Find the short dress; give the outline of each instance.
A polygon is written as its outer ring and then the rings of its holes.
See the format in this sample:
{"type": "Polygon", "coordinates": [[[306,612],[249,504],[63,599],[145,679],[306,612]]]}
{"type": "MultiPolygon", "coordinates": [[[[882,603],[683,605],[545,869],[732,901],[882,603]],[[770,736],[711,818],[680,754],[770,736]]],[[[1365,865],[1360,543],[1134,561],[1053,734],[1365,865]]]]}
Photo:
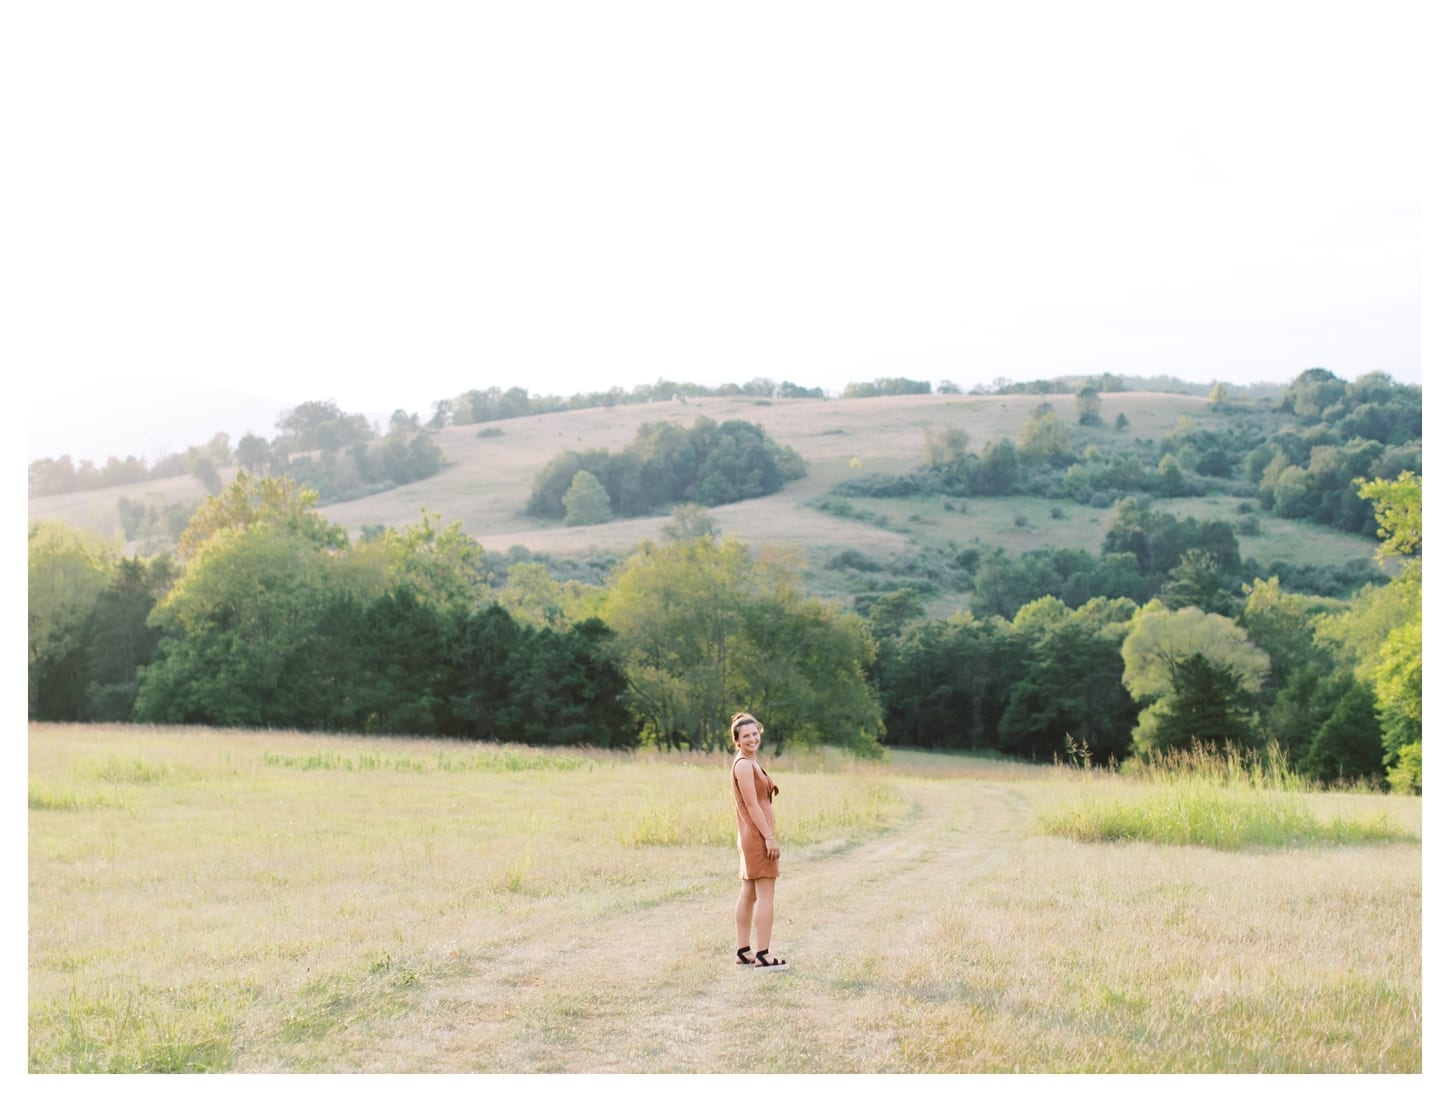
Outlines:
{"type": "MultiPolygon", "coordinates": [[[[731,765],[732,791],[737,821],[737,844],[740,854],[739,878],[743,880],[774,879],[779,877],[779,858],[767,857],[765,839],[749,815],[735,772],[735,764],[744,758],[736,757],[731,765]]],[[[767,773],[756,763],[752,762],[757,800],[773,835],[775,830],[773,810],[773,795],[776,790],[767,773]]]]}

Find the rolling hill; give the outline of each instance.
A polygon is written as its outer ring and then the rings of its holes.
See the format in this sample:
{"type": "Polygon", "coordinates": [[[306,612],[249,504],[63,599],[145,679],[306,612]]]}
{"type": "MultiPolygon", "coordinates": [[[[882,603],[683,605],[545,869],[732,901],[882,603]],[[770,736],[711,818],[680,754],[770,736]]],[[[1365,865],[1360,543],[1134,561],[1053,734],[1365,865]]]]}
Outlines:
{"type": "MultiPolygon", "coordinates": [[[[1014,554],[1044,545],[1099,550],[1109,511],[1039,498],[967,499],[961,512],[933,499],[866,499],[853,517],[832,515],[811,506],[848,477],[905,472],[925,461],[927,431],[949,427],[966,431],[972,452],[1000,436],[1016,439],[1025,421],[1045,399],[1054,403],[1061,417],[1072,419],[1072,395],[915,395],[852,399],[699,398],[560,412],[440,430],[434,436],[448,463],[437,475],[378,494],[322,507],[325,515],[357,537],[367,525],[403,526],[430,510],[500,553],[518,547],[560,558],[609,557],[626,553],[644,539],[658,539],[668,516],[630,518],[582,528],[541,521],[523,514],[535,474],[561,450],[623,449],[644,423],[666,421],[688,427],[698,418],[752,421],[807,460],[808,474],[774,495],[718,507],[710,513],[722,532],[750,544],[792,544],[802,555],[808,586],[820,595],[846,595],[829,563],[845,549],[884,562],[907,560],[926,549],[1002,546],[1014,554]]],[[[59,517],[100,534],[119,536],[118,501],[123,497],[158,504],[200,502],[206,493],[194,479],[183,477],[29,501],[30,517],[59,517]]],[[[1243,556],[1266,562],[1279,558],[1310,564],[1332,564],[1373,555],[1373,540],[1260,514],[1261,534],[1241,537],[1243,556]]],[[[1109,426],[1124,413],[1132,438],[1159,439],[1186,418],[1212,417],[1202,396],[1124,391],[1102,395],[1103,428],[1073,430],[1107,442],[1119,435],[1109,426]]],[[[1240,499],[1207,497],[1158,502],[1155,507],[1204,518],[1231,519],[1240,499]]]]}

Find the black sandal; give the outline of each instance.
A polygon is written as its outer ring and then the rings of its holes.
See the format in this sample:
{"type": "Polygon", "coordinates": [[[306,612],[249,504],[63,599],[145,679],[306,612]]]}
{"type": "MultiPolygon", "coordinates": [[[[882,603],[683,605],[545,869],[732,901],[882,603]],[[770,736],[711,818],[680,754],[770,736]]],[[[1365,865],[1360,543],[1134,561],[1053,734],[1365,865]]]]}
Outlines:
{"type": "Polygon", "coordinates": [[[756,953],[755,967],[782,970],[788,970],[789,966],[785,960],[777,959],[773,958],[768,955],[768,950],[763,949],[756,953]]]}
{"type": "Polygon", "coordinates": [[[737,949],[737,963],[741,965],[753,965],[755,962],[750,959],[749,955],[750,949],[748,945],[737,949]]]}

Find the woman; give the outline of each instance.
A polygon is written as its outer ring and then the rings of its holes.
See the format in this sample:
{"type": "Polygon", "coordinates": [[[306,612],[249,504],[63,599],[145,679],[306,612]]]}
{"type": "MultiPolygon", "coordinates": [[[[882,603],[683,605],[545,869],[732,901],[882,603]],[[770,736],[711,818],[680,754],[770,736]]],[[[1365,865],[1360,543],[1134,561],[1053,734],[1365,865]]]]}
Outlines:
{"type": "Polygon", "coordinates": [[[780,852],[775,833],[773,798],[779,791],[756,759],[764,730],[750,713],[738,713],[731,718],[731,735],[738,754],[732,762],[732,790],[737,821],[737,843],[740,854],[740,876],[742,887],[736,910],[738,963],[768,969],[787,969],[787,962],[770,956],[769,947],[773,924],[774,898],[780,852]],[[760,948],[752,961],[750,957],[750,933],[753,920],[760,948]]]}

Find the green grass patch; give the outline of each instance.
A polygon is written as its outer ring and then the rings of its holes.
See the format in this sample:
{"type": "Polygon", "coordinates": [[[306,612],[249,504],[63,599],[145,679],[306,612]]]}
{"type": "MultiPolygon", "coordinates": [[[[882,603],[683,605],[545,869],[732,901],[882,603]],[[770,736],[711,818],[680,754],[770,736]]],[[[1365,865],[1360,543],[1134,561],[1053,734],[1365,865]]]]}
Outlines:
{"type": "Polygon", "coordinates": [[[308,1043],[379,1020],[396,1019],[406,1014],[429,981],[444,976],[461,974],[467,969],[460,957],[454,956],[441,962],[414,955],[395,957],[390,951],[380,950],[373,953],[366,965],[345,973],[339,972],[309,982],[299,990],[295,1004],[282,1013],[277,1039],[290,1044],[308,1043]]]}
{"type": "Polygon", "coordinates": [[[236,993],[208,983],[161,991],[142,985],[115,987],[89,992],[73,989],[68,999],[44,1009],[38,1019],[32,1017],[31,1073],[189,1073],[229,1071],[233,1065],[236,993]]]}
{"type": "Polygon", "coordinates": [[[1194,845],[1233,850],[1254,847],[1413,841],[1413,835],[1391,825],[1386,817],[1369,820],[1334,817],[1328,820],[1317,818],[1303,795],[1225,789],[1205,784],[1181,784],[1137,798],[1114,799],[1090,796],[1067,808],[1043,814],[1038,825],[1044,832],[1083,841],[1144,841],[1175,845],[1194,845]]]}
{"type": "Polygon", "coordinates": [[[84,778],[115,785],[146,785],[162,783],[170,778],[172,770],[168,763],[147,760],[139,757],[122,757],[116,754],[111,754],[103,759],[82,760],[75,765],[74,772],[84,778]]]}
{"type": "MultiPolygon", "coordinates": [[[[1090,842],[1141,841],[1232,850],[1261,847],[1417,841],[1416,836],[1390,823],[1387,815],[1350,817],[1342,815],[1320,817],[1312,809],[1308,783],[1292,772],[1275,748],[1265,755],[1197,746],[1129,764],[1124,770],[1130,786],[1111,795],[1098,790],[1084,792],[1074,803],[1039,814],[1037,826],[1044,833],[1090,842]]],[[[1083,771],[1087,783],[1103,779],[1083,771]]]]}
{"type": "Polygon", "coordinates": [[[97,792],[81,792],[74,789],[59,789],[32,783],[28,787],[28,806],[30,810],[53,811],[74,811],[99,807],[104,805],[106,801],[104,796],[97,792]]]}

